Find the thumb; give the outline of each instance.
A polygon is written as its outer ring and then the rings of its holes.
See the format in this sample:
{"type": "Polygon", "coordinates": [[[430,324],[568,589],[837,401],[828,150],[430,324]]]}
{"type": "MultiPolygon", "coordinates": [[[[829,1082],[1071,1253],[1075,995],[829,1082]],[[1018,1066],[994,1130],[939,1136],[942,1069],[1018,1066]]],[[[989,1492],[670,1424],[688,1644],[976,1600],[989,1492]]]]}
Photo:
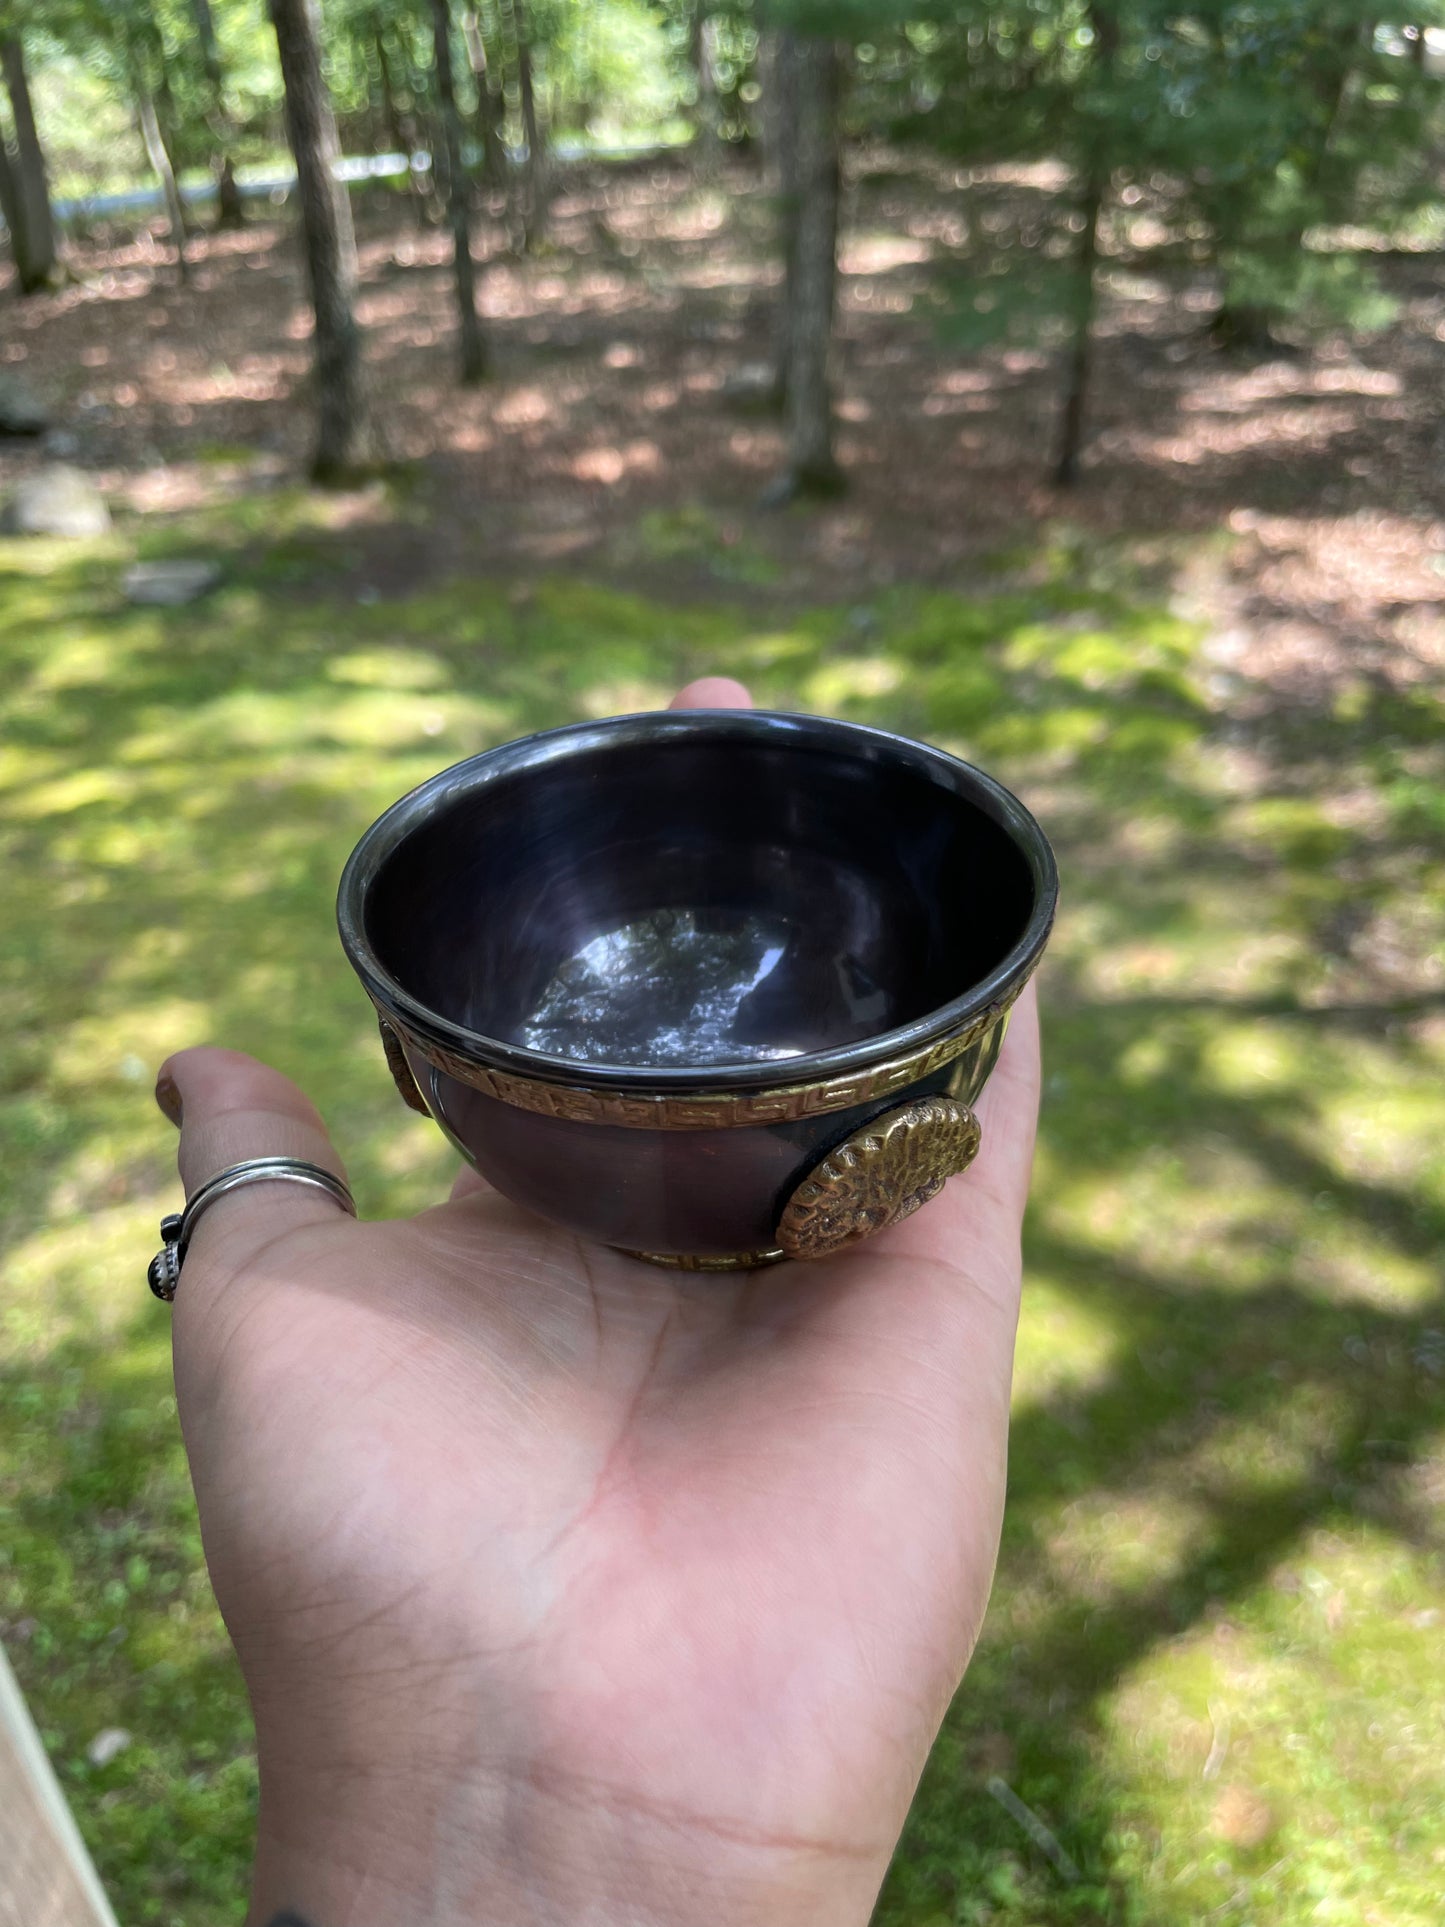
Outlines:
{"type": "MultiPolygon", "coordinates": [[[[344,1167],[313,1104],[287,1077],[245,1054],[211,1046],[177,1052],[161,1067],[156,1094],[161,1110],[180,1126],[178,1165],[188,1200],[207,1180],[233,1165],[251,1158],[282,1155],[305,1159],[345,1179],[344,1167]]],[[[177,1298],[206,1290],[214,1277],[232,1274],[280,1233],[339,1217],[338,1203],[315,1187],[279,1180],[248,1185],[215,1201],[202,1215],[187,1253],[177,1298]]]]}
{"type": "Polygon", "coordinates": [[[705,676],[689,683],[670,702],[669,709],[705,708],[710,709],[750,709],[753,705],[752,697],[746,686],[732,678],[717,676],[705,676]]]}

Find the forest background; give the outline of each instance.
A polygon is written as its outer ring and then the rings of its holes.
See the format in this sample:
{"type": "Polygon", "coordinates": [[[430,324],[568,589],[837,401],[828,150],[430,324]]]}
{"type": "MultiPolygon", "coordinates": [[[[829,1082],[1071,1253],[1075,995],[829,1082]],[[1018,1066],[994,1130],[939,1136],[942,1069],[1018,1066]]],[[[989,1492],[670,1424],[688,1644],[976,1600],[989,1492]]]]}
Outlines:
{"type": "Polygon", "coordinates": [[[1445,8],[1396,22],[1353,0],[690,3],[654,0],[0,0],[0,647],[6,911],[0,931],[0,1632],[122,1919],[206,1927],[239,1917],[256,1796],[246,1705],[205,1580],[169,1387],[167,1322],[138,1281],[176,1180],[148,1082],[168,1049],[212,1037],[281,1063],[322,1103],[369,1216],[418,1207],[444,1183],[445,1149],[395,1098],[329,921],[339,864],[378,809],[437,767],[530,728],[656,703],[701,670],[741,674],[765,702],[875,721],[955,747],[1019,789],[1059,847],[1065,907],[1045,972],[1047,1084],[1021,1341],[1009,1512],[994,1607],[878,1905],[884,1924],[1435,1923],[1445,1872],[1445,1706],[1433,1688],[1445,1595],[1445,1101],[1445,446],[1442,442],[1445,8]]]}

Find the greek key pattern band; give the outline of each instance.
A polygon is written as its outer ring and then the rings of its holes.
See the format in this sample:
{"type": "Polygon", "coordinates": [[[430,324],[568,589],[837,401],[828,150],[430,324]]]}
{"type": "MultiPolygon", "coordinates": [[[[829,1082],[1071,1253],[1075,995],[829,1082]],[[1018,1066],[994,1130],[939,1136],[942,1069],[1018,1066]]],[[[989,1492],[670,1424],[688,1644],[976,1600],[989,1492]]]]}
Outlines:
{"type": "Polygon", "coordinates": [[[991,1032],[1018,993],[1015,989],[1008,998],[992,1004],[966,1026],[908,1054],[843,1077],[819,1083],[716,1094],[636,1094],[546,1082],[486,1068],[422,1038],[389,1013],[378,1015],[388,1062],[401,1095],[415,1109],[426,1109],[400,1046],[409,1046],[444,1074],[516,1108],[563,1120],[654,1130],[713,1130],[792,1122],[862,1105],[901,1091],[962,1055],[991,1032]]]}

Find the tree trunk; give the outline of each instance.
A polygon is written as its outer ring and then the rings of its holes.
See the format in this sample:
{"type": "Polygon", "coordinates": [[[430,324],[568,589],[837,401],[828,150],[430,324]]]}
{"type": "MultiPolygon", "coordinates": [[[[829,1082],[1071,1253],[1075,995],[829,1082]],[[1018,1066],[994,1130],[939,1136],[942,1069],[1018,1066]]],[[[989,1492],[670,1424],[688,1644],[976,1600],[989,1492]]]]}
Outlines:
{"type": "Polygon", "coordinates": [[[244,227],[246,218],[243,201],[236,178],[233,161],[228,151],[220,154],[217,172],[217,208],[216,225],[218,230],[234,230],[244,227]]]}
{"type": "Polygon", "coordinates": [[[296,164],[306,260],[315,318],[315,371],[318,407],[318,433],[311,474],[320,482],[339,480],[375,455],[362,367],[361,342],[354,311],[357,270],[354,231],[346,191],[332,172],[338,149],[334,115],[323,77],[314,0],[268,0],[284,84],[287,131],[296,164]]]}
{"type": "Polygon", "coordinates": [[[790,295],[798,201],[798,169],[795,70],[796,41],[772,30],[760,36],[759,57],[762,80],[764,179],[776,209],[778,248],[784,267],[784,283],[773,312],[769,360],[774,372],[774,402],[780,413],[786,406],[790,295]]]}
{"type": "Polygon", "coordinates": [[[388,135],[395,149],[404,155],[407,163],[408,199],[413,218],[418,228],[425,224],[427,192],[416,164],[416,148],[412,130],[397,104],[388,51],[383,33],[378,29],[372,38],[377,57],[382,93],[383,110],[388,135]]]}
{"type": "Polygon", "coordinates": [[[834,42],[783,34],[785,49],[792,43],[796,156],[796,210],[787,289],[786,384],[787,458],[785,472],[769,498],[780,502],[799,494],[826,495],[840,493],[845,481],[834,454],[829,364],[836,286],[836,256],[840,179],[838,136],[840,64],[834,42]]]}
{"type": "Polygon", "coordinates": [[[450,0],[432,0],[435,69],[439,108],[447,154],[447,204],[454,245],[454,264],[460,328],[460,379],[465,386],[481,382],[488,372],[486,349],[476,305],[475,272],[470,241],[470,184],[463,167],[460,119],[456,103],[450,34],[450,0]]]}
{"type": "Polygon", "coordinates": [[[706,0],[695,0],[689,27],[689,49],[696,77],[697,95],[694,119],[699,171],[708,180],[717,172],[721,149],[720,116],[711,19],[705,10],[706,0]]]}
{"type": "Polygon", "coordinates": [[[0,137],[0,217],[4,222],[13,249],[19,247],[16,238],[22,219],[18,187],[3,140],[0,137]]]}
{"type": "Polygon", "coordinates": [[[1422,24],[1405,30],[1409,40],[1410,57],[1413,64],[1420,68],[1425,68],[1427,61],[1428,48],[1426,35],[1427,31],[1422,24]]]}
{"type": "Polygon", "coordinates": [[[493,76],[478,14],[474,8],[468,8],[462,13],[461,24],[476,93],[476,120],[483,151],[485,179],[493,188],[504,189],[507,179],[507,158],[501,130],[503,103],[500,74],[493,76]]]}
{"type": "Polygon", "coordinates": [[[139,126],[149,162],[160,183],[166,207],[171,241],[176,251],[178,275],[182,283],[189,281],[189,264],[186,251],[186,237],[183,209],[171,157],[162,134],[153,99],[143,78],[137,75],[134,83],[139,126]]]}
{"type": "MultiPolygon", "coordinates": [[[[1096,133],[1088,159],[1083,207],[1084,221],[1077,259],[1074,332],[1054,476],[1057,486],[1071,489],[1077,482],[1093,356],[1092,332],[1097,308],[1096,278],[1100,216],[1108,194],[1112,173],[1107,136],[1096,133]]],[[[1090,4],[1086,15],[1093,31],[1097,77],[1107,84],[1112,78],[1120,40],[1120,26],[1113,10],[1090,4]]]]}
{"type": "Polygon", "coordinates": [[[1316,71],[1315,90],[1321,109],[1318,137],[1305,169],[1307,186],[1315,188],[1320,185],[1330,158],[1338,126],[1358,60],[1373,37],[1373,29],[1368,33],[1356,22],[1348,22],[1333,35],[1316,71]]]}
{"type": "Polygon", "coordinates": [[[213,96],[218,95],[222,86],[222,72],[218,44],[210,0],[191,0],[191,10],[202,55],[203,68],[213,96]]]}
{"type": "MultiPolygon", "coordinates": [[[[506,220],[509,244],[514,253],[524,252],[528,243],[528,207],[531,191],[531,151],[524,162],[518,154],[509,155],[506,173],[506,220]]],[[[513,0],[495,0],[498,29],[498,49],[502,72],[500,79],[504,121],[512,76],[516,77],[519,99],[521,92],[522,62],[521,57],[523,33],[519,5],[513,0]]],[[[530,89],[530,68],[527,83],[530,89]]]]}
{"type": "Polygon", "coordinates": [[[217,210],[215,223],[217,230],[238,229],[245,224],[244,208],[236,181],[231,149],[235,129],[225,104],[223,71],[210,0],[191,0],[191,10],[202,55],[202,62],[211,98],[210,125],[218,144],[211,164],[217,187],[217,210]]]}
{"type": "Polygon", "coordinates": [[[1054,479],[1060,488],[1072,488],[1077,482],[1087,396],[1092,366],[1092,330],[1096,308],[1096,273],[1099,221],[1105,194],[1103,174],[1094,172],[1087,183],[1084,206],[1085,223],[1077,261],[1077,307],[1054,479]]]}
{"type": "Polygon", "coordinates": [[[537,111],[530,40],[530,28],[522,0],[514,0],[518,42],[518,72],[520,103],[527,158],[523,186],[522,226],[524,246],[529,252],[539,246],[545,234],[548,206],[547,159],[537,111]]]}
{"type": "Polygon", "coordinates": [[[0,36],[0,62],[11,103],[15,129],[15,145],[8,170],[16,219],[6,216],[21,294],[31,294],[53,281],[57,266],[57,245],[43,154],[34,117],[19,34],[0,36]]]}

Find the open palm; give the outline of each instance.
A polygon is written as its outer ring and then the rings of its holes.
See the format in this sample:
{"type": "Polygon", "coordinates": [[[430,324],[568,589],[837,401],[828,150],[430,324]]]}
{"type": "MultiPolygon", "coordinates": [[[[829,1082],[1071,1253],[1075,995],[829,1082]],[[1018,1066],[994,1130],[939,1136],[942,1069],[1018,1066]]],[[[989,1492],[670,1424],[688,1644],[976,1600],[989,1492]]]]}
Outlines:
{"type": "MultiPolygon", "coordinates": [[[[301,1187],[258,1186],[213,1209],[196,1232],[175,1305],[176,1376],[210,1570],[255,1706],[263,1801],[253,1921],[290,1909],[314,1927],[370,1927],[371,1922],[865,1921],[930,1743],[972,1648],[991,1578],[1002,1498],[1022,1216],[1037,1107],[1037,1023],[1027,994],[980,1108],[984,1147],[970,1173],[909,1222],[831,1260],[729,1277],[657,1271],[531,1219],[464,1172],[448,1202],[407,1221],[358,1224],[301,1187]]],[[[208,1048],[171,1059],[165,1080],[184,1109],[180,1164],[188,1187],[245,1156],[287,1151],[341,1169],[317,1115],[293,1084],[250,1058],[208,1048]]]]}

